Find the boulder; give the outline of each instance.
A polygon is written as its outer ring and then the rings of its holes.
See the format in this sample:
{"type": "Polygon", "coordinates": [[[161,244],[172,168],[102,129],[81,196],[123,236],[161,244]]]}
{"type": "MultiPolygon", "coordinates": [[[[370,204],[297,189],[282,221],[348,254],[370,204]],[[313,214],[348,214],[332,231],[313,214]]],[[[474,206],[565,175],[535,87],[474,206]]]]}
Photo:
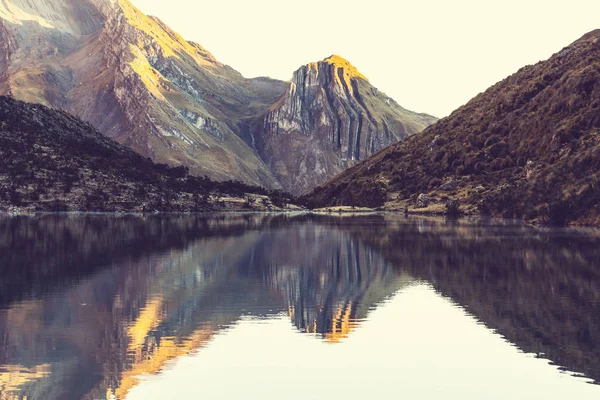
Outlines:
{"type": "Polygon", "coordinates": [[[430,152],[432,152],[438,148],[439,146],[441,136],[437,134],[430,144],[430,152]]]}
{"type": "Polygon", "coordinates": [[[457,217],[461,215],[462,213],[459,202],[455,200],[448,200],[446,203],[446,215],[450,217],[457,217]]]}
{"type": "Polygon", "coordinates": [[[430,202],[430,197],[423,193],[419,195],[417,199],[417,208],[425,208],[429,206],[430,202]]]}
{"type": "Polygon", "coordinates": [[[452,191],[457,189],[458,188],[458,184],[456,181],[452,180],[449,181],[441,185],[438,189],[438,190],[445,191],[452,191]]]}

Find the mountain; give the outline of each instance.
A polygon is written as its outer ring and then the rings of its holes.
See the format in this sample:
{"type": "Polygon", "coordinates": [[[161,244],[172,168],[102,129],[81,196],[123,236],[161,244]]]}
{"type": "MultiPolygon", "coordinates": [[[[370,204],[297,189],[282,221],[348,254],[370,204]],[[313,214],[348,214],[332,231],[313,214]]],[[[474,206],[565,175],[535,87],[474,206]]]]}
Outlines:
{"type": "Polygon", "coordinates": [[[600,29],[587,34],[546,61],[526,67],[477,96],[464,106],[418,135],[386,149],[314,190],[307,198],[316,206],[342,205],[380,207],[395,209],[430,205],[424,211],[443,211],[445,202],[462,203],[463,211],[498,216],[523,218],[534,221],[554,223],[576,222],[586,224],[600,224],[600,29]]]}
{"type": "Polygon", "coordinates": [[[91,123],[109,137],[156,161],[187,166],[197,175],[207,175],[220,180],[235,178],[269,187],[276,187],[277,183],[261,160],[233,131],[237,120],[266,108],[285,91],[284,83],[265,79],[247,80],[230,68],[216,61],[213,56],[200,46],[186,41],[155,18],[144,15],[126,0],[51,0],[47,1],[7,0],[0,7],[3,54],[5,58],[0,65],[4,93],[24,101],[35,102],[65,110],[91,123]]]}
{"type": "Polygon", "coordinates": [[[250,131],[250,142],[285,189],[293,193],[306,193],[316,186],[387,146],[421,131],[438,119],[425,114],[419,114],[406,110],[370,84],[366,77],[346,60],[335,55],[320,62],[307,64],[295,72],[285,95],[252,125],[250,131]]]}
{"type": "Polygon", "coordinates": [[[55,211],[193,211],[235,208],[257,209],[272,208],[275,203],[281,207],[292,200],[279,192],[269,192],[262,188],[249,186],[239,182],[214,182],[207,178],[190,176],[186,167],[170,167],[165,164],[157,164],[98,132],[90,125],[62,111],[53,110],[41,105],[24,103],[7,97],[0,97],[0,210],[55,211]]]}
{"type": "MultiPolygon", "coordinates": [[[[341,159],[363,158],[372,151],[425,127],[432,119],[407,112],[359,79],[364,109],[388,119],[386,129],[380,117],[369,117],[361,108],[356,95],[350,95],[346,102],[334,100],[334,108],[322,112],[331,114],[330,121],[344,121],[343,129],[355,130],[360,116],[366,127],[357,130],[366,147],[357,153],[350,133],[341,131],[340,135],[348,138],[317,142],[316,138],[326,135],[325,130],[308,118],[319,113],[318,104],[303,105],[300,116],[304,130],[290,132],[285,137],[273,135],[273,128],[263,129],[264,121],[275,119],[283,124],[290,112],[282,104],[314,97],[296,97],[292,89],[305,86],[266,78],[246,79],[238,72],[218,61],[199,44],[186,41],[157,18],[146,16],[126,0],[49,0],[32,2],[28,0],[5,0],[0,3],[0,94],[65,110],[89,122],[109,137],[158,162],[189,167],[192,174],[221,180],[234,179],[269,188],[304,191],[340,172],[347,163],[341,159]],[[318,161],[327,166],[313,173],[311,161],[320,151],[325,155],[318,161]],[[285,174],[302,171],[301,182],[295,182],[285,174]],[[307,144],[300,135],[313,139],[307,144]],[[365,141],[372,136],[373,144],[365,141]]],[[[351,87],[341,90],[341,83],[328,85],[330,90],[339,90],[341,98],[354,91],[351,87]]],[[[344,76],[355,72],[350,65],[334,69],[344,76]]],[[[341,79],[350,85],[351,79],[341,79]]]]}

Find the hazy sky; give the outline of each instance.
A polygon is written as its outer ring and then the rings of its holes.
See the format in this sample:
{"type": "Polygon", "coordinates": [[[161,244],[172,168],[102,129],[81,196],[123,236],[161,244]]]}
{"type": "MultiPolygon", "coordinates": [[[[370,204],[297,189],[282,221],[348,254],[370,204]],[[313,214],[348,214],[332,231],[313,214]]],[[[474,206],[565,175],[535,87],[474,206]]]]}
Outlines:
{"type": "Polygon", "coordinates": [[[198,42],[223,62],[230,65],[248,77],[267,76],[284,80],[290,79],[294,71],[303,64],[335,54],[345,57],[370,79],[371,83],[409,109],[443,117],[480,92],[524,66],[546,58],[590,31],[600,27],[600,0],[543,1],[533,0],[476,1],[464,0],[370,0],[366,1],[338,0],[221,0],[217,1],[171,0],[130,0],[147,14],[158,16],[187,39],[198,42]]]}

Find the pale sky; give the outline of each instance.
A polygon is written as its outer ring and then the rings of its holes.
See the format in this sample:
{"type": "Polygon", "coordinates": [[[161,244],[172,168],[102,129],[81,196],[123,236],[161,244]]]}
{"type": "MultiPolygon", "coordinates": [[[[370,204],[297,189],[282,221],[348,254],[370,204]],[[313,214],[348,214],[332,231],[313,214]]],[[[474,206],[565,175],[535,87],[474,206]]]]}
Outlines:
{"type": "Polygon", "coordinates": [[[600,0],[506,0],[502,1],[470,0],[370,0],[366,1],[340,0],[215,0],[211,1],[177,0],[130,0],[147,14],[158,16],[187,39],[200,43],[220,61],[233,67],[247,77],[266,76],[287,81],[301,65],[337,54],[349,60],[377,87],[406,108],[440,117],[446,116],[480,92],[524,66],[545,59],[590,31],[600,28],[600,0]]]}

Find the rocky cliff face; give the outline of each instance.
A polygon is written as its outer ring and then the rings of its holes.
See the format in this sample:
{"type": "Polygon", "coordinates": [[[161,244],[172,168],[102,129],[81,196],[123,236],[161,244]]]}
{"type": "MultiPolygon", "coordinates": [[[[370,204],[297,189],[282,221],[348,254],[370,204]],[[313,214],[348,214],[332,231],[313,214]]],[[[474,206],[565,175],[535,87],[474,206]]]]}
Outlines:
{"type": "Polygon", "coordinates": [[[361,205],[392,208],[419,207],[431,202],[443,207],[448,200],[459,201],[467,211],[553,223],[576,222],[590,224],[600,224],[600,30],[591,32],[545,61],[524,68],[476,97],[455,112],[418,135],[388,148],[316,189],[309,197],[318,205],[361,205]],[[418,197],[431,200],[419,202],[418,197]]]}
{"type": "MultiPolygon", "coordinates": [[[[231,68],[222,64],[198,44],[186,41],[158,19],[144,15],[126,0],[50,0],[32,2],[28,0],[5,0],[0,5],[0,95],[10,94],[18,99],[63,109],[91,123],[105,134],[154,161],[188,166],[192,173],[222,180],[235,179],[267,187],[303,191],[372,151],[421,129],[426,125],[389,101],[398,114],[390,113],[388,121],[366,113],[357,92],[367,82],[344,75],[355,70],[336,66],[337,59],[309,66],[298,71],[292,84],[265,78],[247,79],[231,68]],[[303,90],[307,75],[313,76],[310,82],[327,88],[331,102],[312,94],[299,98],[297,90],[303,90]],[[299,118],[302,129],[287,132],[288,136],[275,135],[274,124],[296,124],[299,118]],[[291,147],[289,137],[312,137],[312,141],[297,140],[291,147]],[[340,130],[338,141],[335,132],[326,132],[325,123],[333,130],[340,130]],[[317,124],[313,118],[317,115],[326,122],[317,124]],[[319,68],[330,69],[317,78],[319,68]],[[300,174],[297,180],[285,175],[300,174]],[[310,161],[319,157],[319,163],[310,161]]],[[[368,95],[378,100],[377,107],[388,99],[376,92],[368,95]]]]}
{"type": "Polygon", "coordinates": [[[284,97],[255,122],[251,136],[252,143],[286,190],[296,193],[304,193],[360,161],[389,145],[421,131],[437,119],[425,114],[418,114],[404,109],[393,100],[373,87],[363,75],[345,59],[334,55],[320,62],[306,65],[295,72],[284,97]]]}

